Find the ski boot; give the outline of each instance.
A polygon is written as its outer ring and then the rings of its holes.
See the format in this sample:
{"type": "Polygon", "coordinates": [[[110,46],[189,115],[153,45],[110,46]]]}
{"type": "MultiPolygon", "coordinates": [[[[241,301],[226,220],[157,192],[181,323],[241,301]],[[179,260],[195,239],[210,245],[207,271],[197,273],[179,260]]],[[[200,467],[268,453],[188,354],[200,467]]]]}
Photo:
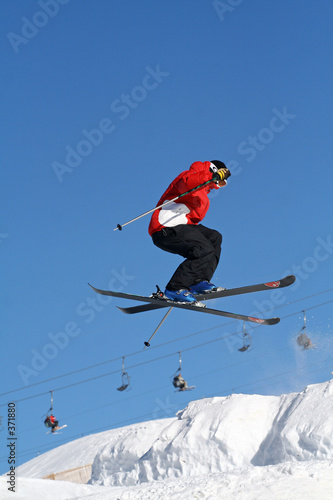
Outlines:
{"type": "Polygon", "coordinates": [[[185,289],[181,289],[176,291],[172,291],[167,289],[165,289],[164,296],[168,299],[170,299],[176,301],[176,302],[195,303],[197,302],[195,298],[191,292],[189,290],[185,289]]]}
{"type": "Polygon", "coordinates": [[[200,282],[190,287],[190,291],[193,295],[202,294],[213,292],[222,291],[226,289],[222,287],[218,287],[211,283],[206,280],[201,282],[200,282]]]}

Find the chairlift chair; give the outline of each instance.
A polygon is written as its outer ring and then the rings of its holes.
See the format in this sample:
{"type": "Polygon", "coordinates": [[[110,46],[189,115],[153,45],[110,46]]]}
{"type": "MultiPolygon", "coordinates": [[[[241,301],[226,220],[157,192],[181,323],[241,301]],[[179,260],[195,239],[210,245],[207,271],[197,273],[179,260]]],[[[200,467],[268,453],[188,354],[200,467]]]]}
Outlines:
{"type": "Polygon", "coordinates": [[[303,310],[303,326],[299,332],[298,333],[297,340],[297,344],[302,347],[303,347],[303,351],[314,347],[310,339],[307,335],[306,332],[306,312],[307,311],[303,310]]]}
{"type": "Polygon", "coordinates": [[[124,369],[124,363],[125,357],[123,357],[122,366],[122,385],[116,389],[121,392],[122,392],[127,389],[130,388],[130,378],[128,374],[124,369]]]}
{"type": "Polygon", "coordinates": [[[49,409],[46,414],[42,415],[41,418],[43,422],[43,423],[48,429],[47,434],[51,433],[52,434],[58,434],[57,430],[58,431],[62,429],[67,426],[67,424],[60,426],[59,427],[59,422],[53,414],[53,391],[50,391],[51,395],[51,404],[49,409]],[[54,420],[52,423],[51,416],[53,416],[54,420]]]}
{"type": "Polygon", "coordinates": [[[195,388],[195,386],[189,386],[187,385],[187,381],[182,377],[181,372],[181,365],[182,361],[181,356],[181,351],[179,351],[179,366],[177,370],[171,378],[171,381],[173,385],[177,390],[177,392],[183,392],[181,391],[191,390],[195,388]]]}
{"type": "Polygon", "coordinates": [[[239,352],[244,352],[248,350],[251,347],[252,339],[249,333],[246,332],[245,327],[245,322],[243,322],[243,346],[237,350],[241,351],[239,352]]]}

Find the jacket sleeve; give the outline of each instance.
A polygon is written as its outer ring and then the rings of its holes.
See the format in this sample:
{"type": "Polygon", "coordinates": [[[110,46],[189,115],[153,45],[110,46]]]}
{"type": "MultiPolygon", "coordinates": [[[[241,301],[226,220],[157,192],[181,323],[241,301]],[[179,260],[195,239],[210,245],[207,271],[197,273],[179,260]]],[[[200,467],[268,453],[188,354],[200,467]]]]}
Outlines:
{"type": "MultiPolygon", "coordinates": [[[[186,191],[190,190],[201,184],[206,182],[211,179],[213,174],[210,170],[210,161],[204,162],[196,162],[192,164],[189,170],[185,171],[181,177],[178,181],[177,186],[177,190],[182,193],[186,191]]],[[[212,181],[212,184],[207,186],[210,190],[216,186],[212,181]]]]}

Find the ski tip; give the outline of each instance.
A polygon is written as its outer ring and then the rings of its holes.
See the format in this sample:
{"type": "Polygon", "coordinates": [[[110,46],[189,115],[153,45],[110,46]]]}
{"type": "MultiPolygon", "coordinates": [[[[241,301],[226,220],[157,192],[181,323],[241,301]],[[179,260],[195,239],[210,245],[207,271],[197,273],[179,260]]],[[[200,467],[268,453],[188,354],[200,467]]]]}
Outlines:
{"type": "Polygon", "coordinates": [[[268,288],[280,288],[289,286],[295,282],[296,278],[294,275],[289,275],[279,280],[265,283],[265,286],[268,288]]]}
{"type": "Polygon", "coordinates": [[[274,325],[280,322],[280,318],[276,317],[267,319],[258,318],[254,317],[250,317],[247,319],[251,322],[252,322],[263,325],[274,325]]]}
{"type": "Polygon", "coordinates": [[[119,306],[116,306],[120,311],[126,314],[132,314],[127,310],[130,308],[123,308],[119,306]]]}
{"type": "Polygon", "coordinates": [[[106,295],[107,293],[106,294],[104,290],[99,290],[101,289],[96,288],[89,283],[88,284],[91,288],[93,290],[97,293],[102,295],[106,295]]]}
{"type": "Polygon", "coordinates": [[[97,289],[88,282],[89,287],[93,290],[98,293],[98,289],[97,289]]]}
{"type": "Polygon", "coordinates": [[[288,286],[294,283],[296,279],[297,278],[293,275],[289,275],[287,276],[280,281],[282,282],[284,286],[288,286]]]}

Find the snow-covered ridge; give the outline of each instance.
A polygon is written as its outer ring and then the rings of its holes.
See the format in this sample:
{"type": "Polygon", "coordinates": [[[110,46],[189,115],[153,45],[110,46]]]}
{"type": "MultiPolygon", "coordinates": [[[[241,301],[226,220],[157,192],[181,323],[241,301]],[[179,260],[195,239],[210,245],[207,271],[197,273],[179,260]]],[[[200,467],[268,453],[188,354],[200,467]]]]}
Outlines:
{"type": "Polygon", "coordinates": [[[235,394],[227,397],[217,397],[192,402],[165,425],[147,451],[142,455],[134,453],[130,456],[130,449],[137,450],[136,439],[132,436],[127,447],[124,441],[116,447],[112,444],[107,444],[97,454],[92,467],[92,483],[103,485],[130,485],[162,479],[178,477],[194,477],[200,474],[208,474],[228,471],[236,467],[263,466],[295,461],[316,460],[333,460],[333,381],[325,383],[307,387],[303,392],[279,396],[268,396],[235,394]]]}
{"type": "MultiPolygon", "coordinates": [[[[89,496],[108,499],[119,498],[167,498],[163,495],[168,487],[173,491],[203,491],[201,498],[216,498],[205,496],[207,491],[217,491],[221,488],[233,497],[237,488],[237,478],[245,484],[244,476],[268,488],[282,490],[283,481],[294,487],[294,498],[327,498],[326,492],[333,492],[333,380],[324,383],[308,386],[304,391],[280,396],[268,396],[235,394],[227,397],[218,397],[194,401],[172,418],[145,422],[85,437],[62,446],[30,461],[18,469],[18,477],[39,478],[92,463],[92,476],[90,482],[89,496]],[[155,497],[148,496],[153,489],[155,497]],[[294,475],[294,482],[291,481],[290,475],[294,475]],[[275,477],[280,486],[275,485],[275,477]]],[[[51,492],[49,481],[39,481],[51,492]]],[[[259,498],[259,487],[253,491],[256,496],[246,498],[259,498]]],[[[76,498],[73,488],[73,496],[60,498],[76,498]]],[[[89,486],[77,485],[77,489],[89,486]]],[[[288,498],[281,494],[278,498],[288,498]]],[[[3,485],[0,480],[0,493],[3,485]]]]}

